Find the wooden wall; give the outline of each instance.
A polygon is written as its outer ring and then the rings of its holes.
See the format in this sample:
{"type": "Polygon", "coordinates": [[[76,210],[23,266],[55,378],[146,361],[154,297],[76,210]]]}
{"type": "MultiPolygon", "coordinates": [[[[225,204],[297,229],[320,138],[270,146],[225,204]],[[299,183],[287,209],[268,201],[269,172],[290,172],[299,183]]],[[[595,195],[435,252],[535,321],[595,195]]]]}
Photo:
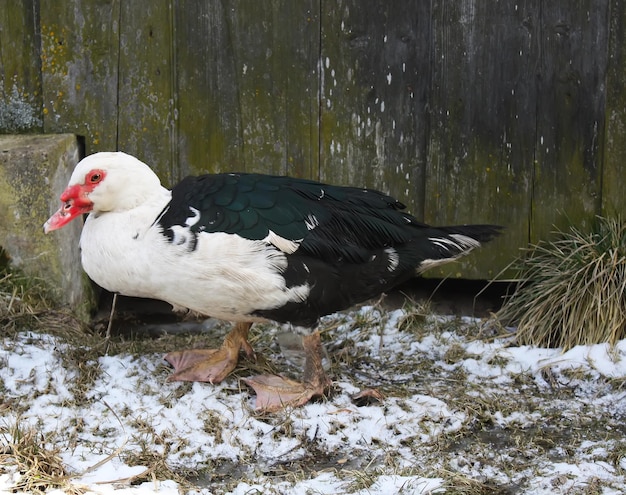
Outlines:
{"type": "Polygon", "coordinates": [[[625,212],[626,75],[625,4],[617,0],[416,0],[412,1],[330,0],[71,0],[13,0],[0,5],[0,132],[75,133],[85,137],[86,153],[117,149],[131,152],[154,167],[167,185],[192,172],[233,170],[288,174],[383,189],[402,199],[416,216],[434,224],[492,222],[507,226],[506,236],[453,269],[434,273],[475,278],[493,276],[526,246],[571,221],[584,228],[595,214],[625,212]]]}

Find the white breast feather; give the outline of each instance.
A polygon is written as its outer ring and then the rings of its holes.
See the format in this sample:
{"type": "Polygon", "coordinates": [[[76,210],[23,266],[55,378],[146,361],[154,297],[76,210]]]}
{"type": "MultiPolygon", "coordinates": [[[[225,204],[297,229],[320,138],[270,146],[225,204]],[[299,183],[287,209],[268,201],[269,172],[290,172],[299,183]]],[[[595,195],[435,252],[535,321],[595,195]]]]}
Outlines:
{"type": "MultiPolygon", "coordinates": [[[[108,213],[89,218],[84,227],[81,242],[83,267],[92,279],[107,290],[130,296],[157,298],[174,305],[219,318],[233,320],[241,319],[250,320],[249,314],[255,310],[272,309],[290,302],[304,301],[310,292],[309,285],[303,285],[287,288],[281,273],[286,267],[285,252],[294,252],[298,246],[296,242],[274,235],[270,244],[264,240],[252,241],[233,234],[204,232],[199,234],[196,250],[190,251],[186,242],[180,244],[169,242],[156,225],[146,219],[146,212],[133,211],[124,214],[108,213]]],[[[180,242],[192,235],[186,227],[175,228],[175,240],[180,242]]],[[[152,210],[152,219],[157,214],[152,210]]]]}
{"type": "Polygon", "coordinates": [[[262,241],[273,245],[281,251],[287,254],[291,254],[295,252],[299,247],[302,239],[295,241],[284,238],[271,230],[269,230],[269,234],[262,241]]]}

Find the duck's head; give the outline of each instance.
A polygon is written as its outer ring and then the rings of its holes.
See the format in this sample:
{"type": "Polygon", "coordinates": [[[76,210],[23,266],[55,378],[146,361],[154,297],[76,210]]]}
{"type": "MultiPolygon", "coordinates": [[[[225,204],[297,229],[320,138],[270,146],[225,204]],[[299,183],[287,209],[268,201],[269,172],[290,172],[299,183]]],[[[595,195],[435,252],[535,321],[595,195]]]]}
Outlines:
{"type": "Polygon", "coordinates": [[[44,225],[45,233],[61,228],[77,217],[92,211],[96,213],[128,210],[140,205],[161,188],[160,180],[150,167],[136,158],[123,152],[101,152],[88,156],[79,162],[72,174],[67,187],[61,195],[62,207],[52,215],[44,225]]]}

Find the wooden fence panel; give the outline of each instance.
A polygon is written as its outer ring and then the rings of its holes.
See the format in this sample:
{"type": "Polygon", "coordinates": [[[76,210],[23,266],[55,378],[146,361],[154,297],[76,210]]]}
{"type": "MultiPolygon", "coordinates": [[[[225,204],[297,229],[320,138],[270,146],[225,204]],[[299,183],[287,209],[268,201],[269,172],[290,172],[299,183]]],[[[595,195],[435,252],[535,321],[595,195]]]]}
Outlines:
{"type": "Polygon", "coordinates": [[[239,169],[243,163],[243,149],[237,80],[237,71],[234,56],[234,48],[227,12],[228,8],[226,2],[201,2],[186,0],[180,3],[175,15],[175,37],[178,84],[178,124],[179,158],[184,175],[200,171],[214,172],[239,169]]]}
{"type": "Polygon", "coordinates": [[[4,132],[41,132],[43,128],[43,107],[41,77],[40,45],[37,9],[30,0],[16,0],[0,7],[0,129],[4,132]]]}
{"type": "Polygon", "coordinates": [[[322,2],[322,50],[320,60],[321,81],[320,124],[320,177],[327,182],[374,187],[388,191],[400,198],[416,216],[421,217],[424,203],[424,171],[426,167],[426,138],[428,130],[427,97],[430,76],[429,37],[430,12],[428,3],[361,2],[357,0],[346,0],[337,2],[322,2]]]}
{"type": "Polygon", "coordinates": [[[536,65],[539,55],[537,28],[538,1],[502,2],[459,2],[446,0],[433,3],[433,70],[431,94],[429,103],[431,119],[426,176],[425,221],[436,224],[457,224],[483,222],[496,223],[506,226],[505,236],[464,261],[462,266],[443,267],[434,271],[435,275],[492,276],[505,266],[518,247],[526,245],[528,237],[536,119],[536,65]]]}
{"type": "Polygon", "coordinates": [[[105,0],[76,0],[71,2],[61,2],[45,1],[40,3],[40,16],[44,127],[45,133],[73,133],[83,135],[88,153],[105,150],[115,150],[117,146],[118,81],[119,33],[120,2],[105,0]]]}
{"type": "Polygon", "coordinates": [[[173,54],[173,6],[171,0],[152,0],[148,2],[121,2],[120,23],[119,70],[118,79],[118,106],[119,110],[117,126],[118,133],[117,148],[130,153],[154,167],[165,184],[172,184],[181,179],[177,155],[176,90],[176,66],[173,54]]]}
{"type": "Polygon", "coordinates": [[[622,219],[626,221],[626,93],[625,89],[626,73],[626,4],[619,0],[612,0],[610,4],[610,14],[609,18],[610,26],[610,56],[608,60],[607,77],[607,96],[605,110],[605,119],[606,137],[604,142],[603,169],[602,211],[608,215],[621,215],[622,219]]]}
{"type": "Polygon", "coordinates": [[[195,8],[177,9],[176,37],[179,80],[179,123],[181,160],[193,171],[214,170],[263,171],[267,173],[290,174],[308,177],[318,174],[318,90],[317,63],[319,56],[319,0],[299,2],[276,0],[271,2],[193,3],[195,8]]]}
{"type": "Polygon", "coordinates": [[[574,3],[543,2],[541,20],[542,46],[538,77],[537,115],[537,136],[530,239],[533,243],[547,236],[555,227],[566,228],[573,221],[583,229],[589,227],[594,215],[600,212],[602,178],[601,161],[601,148],[604,138],[605,75],[607,70],[609,1],[605,0],[579,0],[574,3]]]}
{"type": "Polygon", "coordinates": [[[234,2],[228,14],[236,70],[233,89],[238,92],[244,163],[240,164],[246,171],[309,176],[317,170],[318,96],[317,63],[319,55],[319,0],[295,2],[291,0],[273,0],[266,2],[234,2]]]}
{"type": "Polygon", "coordinates": [[[573,3],[529,0],[491,2],[442,0],[419,2],[292,0],[245,1],[157,0],[148,3],[125,0],[74,0],[70,2],[15,0],[0,8],[0,132],[71,132],[85,136],[86,153],[121,148],[152,164],[167,185],[190,173],[240,170],[294,175],[382,189],[400,198],[417,217],[434,224],[493,222],[507,226],[505,236],[456,267],[434,271],[435,276],[490,277],[507,264],[521,248],[571,221],[584,228],[596,213],[625,212],[626,72],[626,6],[619,0],[577,0],[573,3]]]}

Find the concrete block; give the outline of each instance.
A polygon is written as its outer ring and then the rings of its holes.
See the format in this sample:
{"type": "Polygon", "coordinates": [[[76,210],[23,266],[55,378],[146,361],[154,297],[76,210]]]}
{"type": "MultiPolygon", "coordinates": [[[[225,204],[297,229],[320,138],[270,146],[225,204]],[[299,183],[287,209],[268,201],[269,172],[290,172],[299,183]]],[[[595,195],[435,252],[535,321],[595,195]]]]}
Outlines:
{"type": "Polygon", "coordinates": [[[79,249],[81,222],[76,220],[59,231],[47,235],[43,234],[43,223],[60,205],[60,195],[66,186],[72,171],[80,158],[80,148],[76,136],[67,134],[57,135],[0,135],[0,245],[9,255],[11,264],[20,269],[27,275],[42,280],[50,289],[50,294],[59,305],[68,306],[79,315],[86,316],[92,308],[95,300],[92,285],[82,270],[79,249]]]}

